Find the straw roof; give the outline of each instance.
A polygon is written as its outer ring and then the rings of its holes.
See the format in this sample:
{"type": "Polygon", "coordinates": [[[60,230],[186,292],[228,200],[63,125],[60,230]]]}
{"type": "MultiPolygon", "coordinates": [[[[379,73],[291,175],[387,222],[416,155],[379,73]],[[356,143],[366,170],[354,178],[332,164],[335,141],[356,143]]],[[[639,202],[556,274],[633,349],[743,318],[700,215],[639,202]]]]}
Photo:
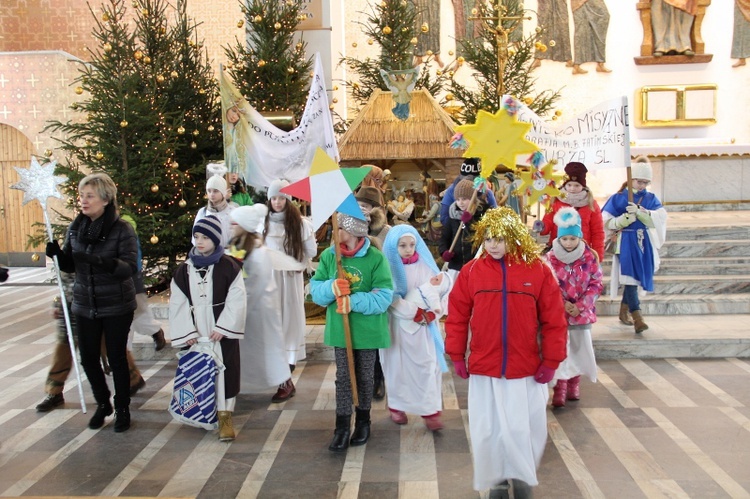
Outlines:
{"type": "Polygon", "coordinates": [[[454,133],[454,122],[425,89],[418,89],[411,92],[410,115],[407,120],[401,121],[392,114],[394,104],[391,92],[375,90],[367,103],[339,142],[339,151],[342,161],[365,161],[411,159],[434,159],[461,158],[463,150],[449,148],[449,142],[454,133]]]}

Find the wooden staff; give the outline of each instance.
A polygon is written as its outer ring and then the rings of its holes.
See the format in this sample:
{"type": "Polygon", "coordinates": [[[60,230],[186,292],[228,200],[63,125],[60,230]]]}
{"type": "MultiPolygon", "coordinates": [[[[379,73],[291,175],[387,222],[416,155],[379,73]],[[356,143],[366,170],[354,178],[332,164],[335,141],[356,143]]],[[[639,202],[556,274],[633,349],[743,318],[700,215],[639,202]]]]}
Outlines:
{"type": "Polygon", "coordinates": [[[632,173],[631,166],[627,166],[626,170],[627,180],[627,190],[628,202],[631,203],[633,202],[632,181],[632,173]]]}
{"type": "MultiPolygon", "coordinates": [[[[354,359],[349,317],[348,313],[343,313],[342,317],[346,347],[348,367],[352,391],[353,402],[355,406],[359,406],[357,384],[354,363],[354,359]]],[[[335,211],[332,217],[332,239],[335,251],[335,255],[337,270],[337,276],[341,279],[346,279],[344,270],[341,259],[341,251],[338,240],[338,225],[337,214],[335,211]]]]}

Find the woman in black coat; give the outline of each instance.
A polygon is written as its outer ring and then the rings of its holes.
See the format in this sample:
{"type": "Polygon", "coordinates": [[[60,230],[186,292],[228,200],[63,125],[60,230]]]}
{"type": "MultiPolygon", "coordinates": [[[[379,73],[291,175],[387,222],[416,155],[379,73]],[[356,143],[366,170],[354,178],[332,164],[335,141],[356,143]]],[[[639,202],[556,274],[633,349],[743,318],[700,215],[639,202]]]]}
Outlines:
{"type": "Polygon", "coordinates": [[[60,269],[66,272],[75,272],[72,312],[75,316],[82,365],[92,389],[98,407],[89,422],[89,428],[97,429],[103,426],[105,417],[113,413],[110,394],[100,360],[101,341],[104,336],[108,360],[113,376],[114,388],[115,432],[126,431],[130,426],[130,397],[129,374],[126,354],[128,334],[136,306],[135,289],[132,277],[137,271],[137,248],[136,237],[131,225],[120,219],[116,199],[117,189],[111,178],[102,172],[85,176],[79,183],[79,197],[81,212],[69,227],[64,245],[61,249],[57,241],[47,243],[46,256],[57,256],[60,269]]]}

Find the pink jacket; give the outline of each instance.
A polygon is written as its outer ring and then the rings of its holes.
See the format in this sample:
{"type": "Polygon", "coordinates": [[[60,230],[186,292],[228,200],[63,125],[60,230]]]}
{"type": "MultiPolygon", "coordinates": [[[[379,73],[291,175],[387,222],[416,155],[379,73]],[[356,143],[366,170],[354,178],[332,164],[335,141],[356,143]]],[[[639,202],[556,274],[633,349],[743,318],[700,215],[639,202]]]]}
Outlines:
{"type": "Polygon", "coordinates": [[[554,272],[560,286],[564,300],[575,304],[582,312],[576,317],[565,314],[569,325],[575,325],[590,324],[596,322],[596,313],[595,302],[603,290],[602,273],[598,260],[591,248],[587,246],[580,258],[568,265],[559,260],[552,249],[546,256],[554,272]]]}

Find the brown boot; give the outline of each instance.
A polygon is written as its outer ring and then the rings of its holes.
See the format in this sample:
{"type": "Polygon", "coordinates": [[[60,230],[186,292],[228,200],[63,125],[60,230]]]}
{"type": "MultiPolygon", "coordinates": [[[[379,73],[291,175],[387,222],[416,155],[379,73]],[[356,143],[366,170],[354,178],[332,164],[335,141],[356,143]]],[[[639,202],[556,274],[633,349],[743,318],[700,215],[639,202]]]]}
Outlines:
{"type": "Polygon", "coordinates": [[[154,342],[154,347],[157,352],[161,350],[166,346],[166,342],[164,333],[162,329],[158,329],[160,330],[152,335],[152,338],[154,342]]]}
{"type": "Polygon", "coordinates": [[[218,411],[217,413],[219,425],[219,440],[223,442],[229,442],[235,440],[235,433],[233,428],[232,417],[232,412],[228,411],[218,411]]]}
{"type": "Polygon", "coordinates": [[[620,322],[625,325],[633,325],[633,321],[629,318],[629,306],[625,303],[621,303],[620,307],[619,318],[620,322]]]}
{"type": "Polygon", "coordinates": [[[645,323],[640,310],[631,312],[634,322],[634,327],[636,335],[641,333],[649,328],[647,324],[645,323]]]}
{"type": "Polygon", "coordinates": [[[295,395],[296,389],[290,377],[290,379],[280,385],[276,393],[272,398],[272,402],[275,403],[283,402],[289,399],[295,395]]]}

